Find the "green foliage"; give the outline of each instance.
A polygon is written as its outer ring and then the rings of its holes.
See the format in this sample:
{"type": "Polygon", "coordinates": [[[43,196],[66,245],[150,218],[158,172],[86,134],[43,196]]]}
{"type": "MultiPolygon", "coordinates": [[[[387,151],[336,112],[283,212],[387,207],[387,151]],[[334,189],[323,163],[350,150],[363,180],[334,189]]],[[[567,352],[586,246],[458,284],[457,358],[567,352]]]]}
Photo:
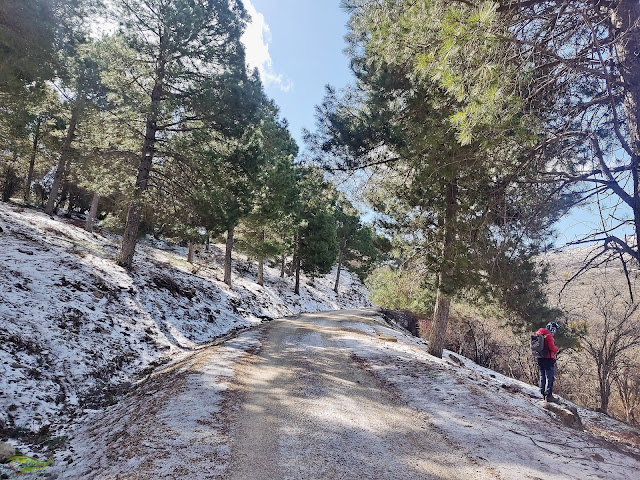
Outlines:
{"type": "Polygon", "coordinates": [[[318,274],[328,273],[338,257],[339,249],[337,235],[337,228],[334,208],[338,195],[336,188],[324,179],[323,173],[319,168],[305,167],[296,167],[296,174],[299,193],[293,207],[291,219],[294,235],[296,240],[295,255],[300,261],[302,269],[312,277],[318,274]]]}
{"type": "MultiPolygon", "coordinates": [[[[307,135],[316,156],[330,171],[365,169],[372,173],[366,197],[378,214],[378,224],[403,251],[403,260],[418,258],[423,274],[444,299],[473,289],[525,316],[526,322],[537,316],[550,315],[540,294],[540,279],[534,271],[513,279],[519,288],[496,289],[504,281],[495,273],[526,266],[544,245],[553,223],[566,207],[568,199],[557,193],[555,187],[528,183],[545,164],[530,148],[537,143],[538,124],[519,95],[519,86],[530,79],[531,73],[501,59],[512,53],[500,37],[506,33],[493,4],[487,3],[478,6],[433,0],[412,2],[399,0],[386,2],[346,2],[351,8],[350,34],[352,63],[357,79],[356,85],[340,93],[330,88],[318,112],[318,134],[307,135]],[[526,295],[540,299],[538,303],[525,300],[526,295]]],[[[447,327],[445,318],[438,328],[447,327]]]]}
{"type": "Polygon", "coordinates": [[[335,217],[329,212],[321,210],[311,214],[306,219],[306,224],[300,231],[300,246],[298,254],[300,256],[302,269],[309,275],[314,276],[328,273],[334,265],[339,253],[335,217]]]}
{"type": "Polygon", "coordinates": [[[17,191],[25,177],[40,178],[58,164],[51,204],[85,210],[93,194],[100,196],[100,214],[105,224],[119,230],[127,223],[119,263],[130,266],[136,239],[143,233],[151,233],[180,241],[200,242],[208,234],[219,234],[237,226],[237,245],[253,259],[261,260],[294,253],[311,276],[327,271],[335,264],[338,248],[338,226],[350,245],[344,261],[364,276],[375,258],[373,230],[362,226],[355,211],[338,222],[336,215],[337,190],[324,179],[322,171],[293,166],[298,149],[276,105],[266,98],[257,72],[247,73],[241,35],[248,18],[241,2],[222,0],[117,0],[103,3],[91,0],[18,1],[8,0],[0,5],[0,60],[16,68],[0,71],[0,143],[0,181],[5,199],[17,191]],[[84,30],[90,5],[99,7],[98,16],[118,18],[119,30],[92,41],[84,30]]]}
{"type": "Polygon", "coordinates": [[[55,10],[55,2],[48,0],[4,0],[0,5],[0,63],[3,67],[0,71],[0,92],[13,92],[22,90],[35,82],[51,78],[54,74],[53,64],[57,54],[55,46],[55,33],[59,25],[55,10]]]}
{"type": "Polygon", "coordinates": [[[497,11],[497,2],[453,3],[442,0],[400,1],[377,4],[358,4],[352,10],[351,26],[355,32],[366,31],[369,35],[366,48],[368,57],[377,57],[393,68],[402,68],[412,77],[413,82],[422,86],[435,85],[452,99],[453,110],[446,116],[460,145],[469,145],[478,138],[490,142],[492,137],[486,137],[486,130],[507,132],[517,130],[525,142],[527,136],[535,132],[536,117],[525,115],[518,88],[520,80],[525,74],[523,67],[509,60],[516,50],[502,40],[508,33],[497,11]]]}
{"type": "Polygon", "coordinates": [[[263,104],[260,123],[256,127],[253,139],[256,144],[255,154],[260,160],[260,165],[252,185],[253,191],[252,211],[243,219],[242,226],[237,233],[238,248],[252,258],[258,260],[263,260],[281,255],[287,251],[288,245],[284,240],[282,233],[286,230],[286,224],[292,222],[292,214],[299,195],[293,163],[293,159],[297,153],[297,146],[289,133],[287,122],[279,119],[277,106],[268,101],[263,104]]]}
{"type": "Polygon", "coordinates": [[[546,295],[544,289],[547,279],[547,271],[546,266],[537,265],[529,255],[507,261],[502,259],[494,265],[494,270],[490,272],[492,276],[492,283],[496,297],[502,299],[505,308],[516,315],[514,323],[524,331],[533,331],[549,322],[557,321],[561,315],[561,311],[547,307],[546,295]]]}
{"type": "Polygon", "coordinates": [[[117,53],[113,55],[112,74],[113,88],[123,100],[134,104],[146,116],[156,115],[159,130],[177,134],[195,128],[207,128],[226,135],[241,136],[248,121],[245,117],[253,114],[247,103],[256,101],[250,93],[244,62],[244,50],[239,40],[246,20],[246,14],[241,4],[220,0],[180,0],[176,1],[154,0],[143,2],[128,0],[117,0],[115,4],[123,26],[120,35],[121,42],[117,53]]]}
{"type": "Polygon", "coordinates": [[[378,237],[371,226],[365,225],[361,225],[350,238],[347,244],[347,249],[344,261],[349,271],[356,274],[363,282],[375,266],[379,263],[382,252],[382,246],[378,237]]]}
{"type": "Polygon", "coordinates": [[[344,196],[340,193],[334,211],[334,215],[337,227],[337,236],[340,254],[343,264],[339,267],[346,266],[350,272],[355,273],[362,282],[376,265],[381,253],[378,248],[377,237],[372,227],[362,224],[359,213],[344,196]]]}
{"type": "Polygon", "coordinates": [[[395,270],[387,266],[374,270],[368,277],[365,284],[370,293],[370,298],[372,302],[380,307],[397,310],[407,310],[415,313],[428,315],[432,313],[435,299],[435,291],[425,285],[424,273],[417,271],[395,270]]]}
{"type": "Polygon", "coordinates": [[[81,152],[75,146],[79,128],[86,119],[89,112],[105,111],[108,107],[108,91],[102,82],[102,72],[106,65],[99,58],[99,45],[94,42],[88,41],[78,45],[69,55],[64,56],[64,72],[60,82],[60,88],[64,95],[65,100],[62,105],[68,112],[69,119],[66,128],[65,138],[60,147],[60,153],[57,163],[55,176],[45,211],[51,214],[61,186],[68,174],[70,164],[80,158],[81,152]]]}
{"type": "MultiPolygon", "coordinates": [[[[59,141],[58,134],[65,126],[60,103],[55,93],[48,88],[44,87],[40,89],[24,90],[22,95],[17,95],[5,100],[0,108],[0,178],[4,177],[4,184],[7,188],[11,182],[14,187],[10,195],[8,190],[6,198],[17,192],[18,188],[25,186],[30,168],[30,161],[34,161],[33,170],[41,175],[47,172],[51,166],[48,162],[59,147],[59,141]],[[17,184],[10,179],[17,175],[17,184]]],[[[27,180],[34,180],[33,176],[27,180]]]]}
{"type": "Polygon", "coordinates": [[[65,72],[63,57],[72,53],[78,44],[83,42],[86,36],[84,28],[94,0],[3,0],[0,4],[0,70],[0,98],[6,94],[24,94],[26,90],[41,89],[45,81],[64,76],[65,72]]]}
{"type": "Polygon", "coordinates": [[[159,187],[172,182],[168,177],[162,177],[162,170],[179,171],[186,169],[185,176],[192,182],[180,185],[176,191],[181,195],[176,203],[192,207],[186,217],[186,229],[179,225],[174,230],[180,232],[204,224],[206,229],[229,230],[251,209],[251,176],[255,174],[259,161],[254,154],[255,145],[250,141],[253,125],[258,121],[257,114],[263,98],[259,78],[247,76],[243,46],[240,39],[247,16],[242,4],[223,0],[152,0],[141,2],[117,0],[115,4],[122,23],[119,48],[121,55],[113,55],[112,89],[119,98],[140,115],[139,122],[145,128],[140,150],[141,159],[118,262],[127,267],[131,266],[143,203],[150,198],[146,191],[158,181],[159,187]]]}

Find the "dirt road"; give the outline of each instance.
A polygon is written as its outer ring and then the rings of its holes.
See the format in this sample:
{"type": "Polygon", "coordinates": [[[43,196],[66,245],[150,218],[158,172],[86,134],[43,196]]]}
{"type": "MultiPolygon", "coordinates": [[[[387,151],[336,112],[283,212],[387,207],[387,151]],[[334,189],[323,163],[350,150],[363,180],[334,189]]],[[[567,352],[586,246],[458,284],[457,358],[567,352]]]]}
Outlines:
{"type": "MultiPolygon", "coordinates": [[[[275,321],[216,347],[204,349],[155,373],[118,404],[87,419],[70,441],[70,451],[52,469],[52,478],[81,480],[238,479],[254,480],[369,479],[485,480],[497,478],[481,459],[471,460],[430,423],[428,415],[403,403],[405,395],[384,384],[370,369],[391,368],[398,360],[387,346],[402,347],[391,334],[406,338],[374,320],[372,311],[342,311],[307,315],[275,321]],[[379,354],[383,357],[372,366],[363,357],[379,354]]],[[[433,374],[427,365],[421,375],[433,374]]]]}
{"type": "Polygon", "coordinates": [[[423,343],[389,327],[369,310],[309,314],[273,322],[214,347],[206,348],[170,363],[137,385],[126,398],[106,410],[89,415],[72,434],[67,450],[42,478],[64,480],[200,480],[427,479],[436,480],[543,479],[551,480],[626,479],[638,468],[640,455],[632,444],[635,432],[614,425],[611,419],[581,409],[582,417],[590,431],[564,425],[562,419],[536,398],[538,388],[509,379],[449,353],[446,360],[428,356],[423,343]],[[629,443],[609,442],[600,433],[604,428],[629,443]]]}
{"type": "Polygon", "coordinates": [[[357,331],[350,330],[349,321],[369,322],[370,312],[345,312],[307,315],[274,322],[265,330],[261,351],[237,370],[235,393],[240,403],[229,419],[231,430],[231,464],[224,477],[230,479],[436,479],[445,480],[494,477],[481,472],[463,454],[456,452],[419,412],[402,404],[395,394],[378,381],[355,356],[349,355],[341,345],[344,341],[357,342],[357,331]]]}

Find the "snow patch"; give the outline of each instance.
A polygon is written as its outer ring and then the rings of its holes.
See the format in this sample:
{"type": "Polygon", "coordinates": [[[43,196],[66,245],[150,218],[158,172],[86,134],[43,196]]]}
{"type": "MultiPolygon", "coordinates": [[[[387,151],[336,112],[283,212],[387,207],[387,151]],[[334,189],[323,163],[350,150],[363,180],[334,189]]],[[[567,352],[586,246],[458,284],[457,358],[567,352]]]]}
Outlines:
{"type": "MultiPolygon", "coordinates": [[[[132,272],[117,266],[114,260],[119,250],[120,237],[104,231],[90,233],[84,230],[81,223],[59,217],[53,218],[35,210],[0,203],[0,285],[0,437],[23,435],[23,441],[11,440],[27,454],[30,442],[61,434],[63,427],[85,411],[99,410],[116,402],[157,367],[176,361],[230,333],[253,327],[265,321],[301,313],[370,305],[365,290],[355,276],[343,271],[339,295],[332,291],[336,271],[315,280],[314,286],[303,274],[300,296],[293,294],[293,278],[280,278],[280,269],[265,267],[264,287],[257,285],[254,264],[240,255],[234,255],[233,288],[223,284],[222,246],[213,246],[209,252],[199,251],[193,266],[186,261],[187,249],[148,238],[138,244],[132,272]]],[[[224,372],[212,371],[211,378],[222,378],[224,372]]]]}

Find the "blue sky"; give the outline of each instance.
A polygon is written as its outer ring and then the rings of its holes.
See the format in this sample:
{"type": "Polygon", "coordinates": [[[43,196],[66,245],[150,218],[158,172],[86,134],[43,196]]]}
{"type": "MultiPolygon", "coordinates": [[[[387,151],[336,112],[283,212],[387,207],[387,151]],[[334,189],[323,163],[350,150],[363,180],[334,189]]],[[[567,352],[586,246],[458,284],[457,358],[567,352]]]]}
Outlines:
{"type": "Polygon", "coordinates": [[[330,84],[338,88],[346,86],[351,80],[347,57],[343,54],[348,16],[339,6],[340,0],[245,0],[245,5],[253,19],[244,38],[247,48],[247,61],[254,66],[258,66],[268,95],[279,105],[283,117],[289,121],[292,134],[302,149],[302,128],[313,130],[315,125],[314,107],[322,102],[325,84],[330,84]]]}

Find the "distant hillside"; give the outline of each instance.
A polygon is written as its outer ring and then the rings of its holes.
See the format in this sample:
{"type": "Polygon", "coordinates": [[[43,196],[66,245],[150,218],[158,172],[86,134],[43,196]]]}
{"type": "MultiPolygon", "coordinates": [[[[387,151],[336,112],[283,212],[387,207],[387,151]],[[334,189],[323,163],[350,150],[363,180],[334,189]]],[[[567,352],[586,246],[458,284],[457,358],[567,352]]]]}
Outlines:
{"type": "Polygon", "coordinates": [[[560,307],[565,313],[564,321],[587,328],[587,337],[582,340],[578,349],[561,352],[558,362],[559,380],[557,384],[562,393],[579,404],[595,409],[602,409],[603,401],[609,415],[637,425],[640,419],[640,315],[631,301],[630,286],[636,303],[640,300],[640,292],[638,288],[638,267],[631,261],[627,266],[630,278],[628,283],[622,264],[615,262],[586,270],[577,277],[573,278],[597,251],[592,247],[581,247],[544,256],[552,265],[549,286],[549,299],[551,304],[560,307]]]}
{"type": "Polygon", "coordinates": [[[303,275],[300,296],[294,295],[292,279],[279,277],[279,269],[265,268],[265,287],[256,285],[257,265],[239,257],[234,260],[233,289],[223,283],[222,250],[214,246],[209,253],[200,252],[194,265],[186,262],[187,249],[151,239],[139,243],[132,273],[114,264],[121,238],[107,232],[91,234],[63,218],[50,218],[40,212],[0,203],[0,438],[39,432],[43,437],[84,410],[99,408],[114,402],[155,367],[202,347],[225,335],[269,320],[300,313],[371,305],[365,290],[356,278],[344,272],[338,296],[332,290],[335,274],[316,279],[313,287],[303,275]]]}
{"type": "MultiPolygon", "coordinates": [[[[580,271],[588,260],[593,257],[594,246],[584,246],[553,253],[549,253],[543,256],[544,260],[548,261],[551,266],[548,289],[550,303],[561,307],[568,312],[573,312],[583,314],[593,319],[590,309],[593,305],[592,299],[596,290],[604,288],[609,293],[619,292],[628,298],[628,285],[621,262],[612,262],[608,265],[587,269],[576,278],[567,283],[571,279],[580,271]]],[[[638,267],[633,265],[628,266],[634,292],[636,291],[639,275],[638,267]]]]}

